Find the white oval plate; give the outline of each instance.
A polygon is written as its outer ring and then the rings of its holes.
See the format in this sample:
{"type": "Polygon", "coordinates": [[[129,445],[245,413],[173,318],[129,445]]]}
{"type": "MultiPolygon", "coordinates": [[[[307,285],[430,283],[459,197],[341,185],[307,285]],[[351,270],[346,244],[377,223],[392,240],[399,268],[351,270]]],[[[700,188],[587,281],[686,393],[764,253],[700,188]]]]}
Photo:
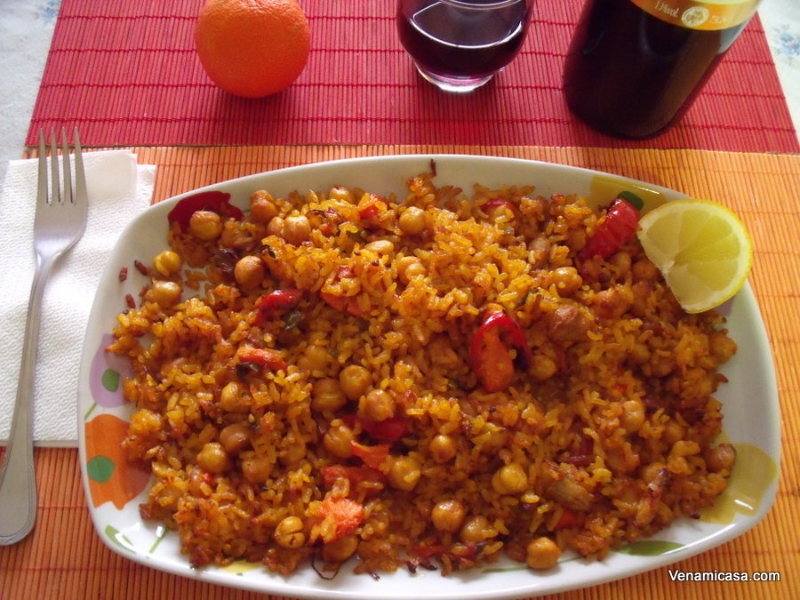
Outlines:
{"type": "Polygon", "coordinates": [[[239,588],[303,598],[343,598],[463,599],[528,597],[603,583],[674,563],[724,543],[747,531],[762,519],[772,505],[776,491],[780,456],[779,408],[776,382],[769,344],[756,300],[749,285],[723,307],[731,336],[738,344],[738,353],[722,370],[729,380],[716,395],[723,404],[725,436],[737,447],[738,461],[728,489],[713,510],[695,520],[683,519],[651,539],[612,552],[600,563],[566,555],[555,569],[539,574],[510,561],[471,571],[442,577],[439,572],[419,571],[414,575],[404,570],[374,578],[352,574],[348,564],[331,581],[320,578],[309,565],[288,577],[274,574],[259,565],[235,564],[227,568],[193,569],[181,553],[177,534],[141,519],[137,507],[145,500],[148,475],[131,469],[119,455],[119,445],[131,412],[117,385],[125,366],[103,352],[118,313],[125,308],[126,293],[136,297],[145,281],[132,265],[135,259],[148,263],[166,245],[167,213],[181,198],[204,190],[221,190],[231,194],[233,203],[247,208],[251,192],[265,188],[278,198],[292,191],[325,190],[339,184],[381,194],[406,195],[405,180],[429,169],[435,159],[438,184],[461,186],[468,194],[476,182],[492,187],[504,184],[535,185],[537,194],[578,193],[599,204],[608,203],[622,189],[632,190],[645,199],[646,208],[684,195],[661,187],[584,169],[532,161],[491,157],[448,155],[409,155],[343,160],[277,170],[220,183],[164,201],[143,212],[124,230],[103,272],[89,321],[83,351],[78,395],[79,449],[84,485],[93,522],[102,541],[114,551],[137,562],[183,576],[239,588]],[[128,267],[128,279],[120,282],[120,268],[128,267]]]}

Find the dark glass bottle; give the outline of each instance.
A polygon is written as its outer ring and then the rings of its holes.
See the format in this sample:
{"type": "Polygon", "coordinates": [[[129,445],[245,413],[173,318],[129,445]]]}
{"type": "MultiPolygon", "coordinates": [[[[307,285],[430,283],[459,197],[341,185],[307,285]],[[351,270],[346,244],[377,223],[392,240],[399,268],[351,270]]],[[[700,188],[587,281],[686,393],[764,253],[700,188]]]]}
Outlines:
{"type": "Polygon", "coordinates": [[[705,4],[700,0],[587,0],[568,51],[564,71],[564,92],[570,109],[593,128],[613,136],[625,138],[644,138],[659,134],[678,122],[689,108],[730,47],[755,13],[760,0],[730,0],[705,4]]]}

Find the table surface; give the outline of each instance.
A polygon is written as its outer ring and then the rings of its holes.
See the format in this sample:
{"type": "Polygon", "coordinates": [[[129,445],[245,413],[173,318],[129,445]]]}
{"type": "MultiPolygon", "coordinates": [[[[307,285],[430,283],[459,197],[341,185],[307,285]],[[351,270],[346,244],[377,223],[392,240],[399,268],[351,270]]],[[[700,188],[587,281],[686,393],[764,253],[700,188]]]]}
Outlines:
{"type": "MultiPolygon", "coordinates": [[[[783,200],[800,196],[800,154],[712,151],[690,147],[671,149],[608,147],[564,147],[509,144],[489,139],[485,145],[443,144],[323,144],[219,147],[133,146],[142,163],[159,165],[154,201],[209,183],[278,167],[353,156],[418,152],[457,152],[521,157],[581,166],[623,174],[681,190],[693,196],[728,197],[755,236],[756,258],[751,282],[763,314],[775,361],[782,412],[782,469],[778,495],[772,510],[758,527],[729,543],[672,567],[687,572],[779,572],[780,582],[739,584],[717,581],[695,586],[673,581],[667,568],[553,598],[677,598],[723,596],[735,599],[800,597],[800,502],[796,499],[800,481],[797,440],[800,427],[800,382],[795,366],[800,360],[800,342],[795,334],[800,323],[800,256],[794,243],[800,220],[800,204],[783,200]],[[742,188],[754,193],[737,195],[742,188]]],[[[120,598],[143,597],[261,598],[265,596],[173,576],[133,563],[105,548],[92,528],[81,482],[77,451],[72,448],[36,448],[36,459],[40,518],[32,535],[14,547],[0,549],[0,598],[120,598]]],[[[0,125],[0,182],[4,177],[8,161],[23,156],[61,0],[5,0],[0,15],[0,97],[4,117],[0,125]]],[[[800,7],[796,0],[765,0],[759,14],[795,130],[800,122],[800,7]]]]}

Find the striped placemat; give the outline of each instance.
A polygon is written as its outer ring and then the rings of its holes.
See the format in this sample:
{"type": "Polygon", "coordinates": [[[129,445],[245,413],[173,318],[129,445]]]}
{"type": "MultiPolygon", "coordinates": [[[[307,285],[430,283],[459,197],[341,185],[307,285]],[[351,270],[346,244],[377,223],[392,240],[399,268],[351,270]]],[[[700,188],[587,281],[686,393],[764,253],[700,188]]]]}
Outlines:
{"type": "MultiPolygon", "coordinates": [[[[644,179],[694,195],[713,198],[733,207],[745,220],[755,240],[756,256],[751,282],[762,310],[775,360],[782,411],[782,470],[778,493],[773,509],[759,525],[731,542],[680,563],[626,579],[568,593],[550,596],[554,599],[689,600],[723,597],[729,600],[800,597],[800,504],[795,491],[800,487],[800,379],[795,366],[800,363],[800,341],[796,333],[800,324],[800,256],[796,243],[800,212],[800,156],[690,151],[525,147],[452,146],[302,147],[172,148],[136,148],[140,162],[158,165],[155,199],[160,200],[202,185],[285,166],[366,155],[413,153],[450,153],[487,154],[549,161],[593,168],[644,179]],[[686,573],[777,573],[781,581],[734,583],[718,580],[695,584],[677,581],[670,575],[677,570],[686,573]]],[[[93,529],[80,480],[78,453],[75,449],[40,449],[36,450],[37,481],[39,488],[39,519],[33,533],[18,545],[0,549],[0,599],[102,598],[108,600],[139,598],[186,598],[256,600],[279,600],[275,597],[221,587],[160,572],[132,562],[108,550],[93,529]]]]}
{"type": "Polygon", "coordinates": [[[308,65],[298,81],[283,93],[260,100],[246,100],[222,93],[207,79],[194,50],[193,27],[203,0],[140,0],[136,2],[98,2],[94,0],[63,0],[26,143],[34,146],[39,128],[78,126],[87,146],[134,146],[300,144],[480,144],[680,148],[757,152],[799,152],[800,147],[759,18],[755,18],[735,44],[680,127],[649,141],[623,142],[593,132],[568,111],[561,93],[562,62],[583,2],[537,1],[528,39],[517,59],[489,85],[469,95],[445,95],[422,80],[397,40],[394,1],[299,0],[310,19],[312,50],[308,65]]]}

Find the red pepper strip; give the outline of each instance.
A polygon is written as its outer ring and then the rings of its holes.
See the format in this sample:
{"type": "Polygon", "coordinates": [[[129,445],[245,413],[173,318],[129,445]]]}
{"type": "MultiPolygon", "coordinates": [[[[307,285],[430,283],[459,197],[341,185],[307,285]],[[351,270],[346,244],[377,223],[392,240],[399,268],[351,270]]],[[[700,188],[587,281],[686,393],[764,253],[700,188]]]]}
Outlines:
{"type": "Polygon", "coordinates": [[[370,437],[376,440],[395,442],[408,435],[410,430],[407,421],[401,417],[391,417],[381,421],[377,421],[363,418],[359,418],[359,422],[370,437]]]}
{"type": "Polygon", "coordinates": [[[594,233],[580,253],[580,258],[587,259],[597,256],[606,259],[616,252],[636,234],[640,216],[638,211],[630,202],[618,196],[613,202],[608,210],[604,221],[599,224],[594,233]]]}
{"type": "Polygon", "coordinates": [[[572,509],[564,507],[560,518],[552,530],[556,531],[567,528],[576,527],[581,524],[582,519],[579,513],[572,509]]]}
{"type": "Polygon", "coordinates": [[[505,208],[514,213],[516,209],[515,205],[509,201],[501,198],[492,198],[485,203],[481,206],[481,210],[486,214],[491,214],[495,210],[499,208],[505,208]]]}
{"type": "Polygon", "coordinates": [[[287,364],[278,352],[272,349],[256,348],[249,346],[243,346],[237,349],[236,356],[237,360],[242,363],[250,363],[262,368],[268,368],[274,371],[287,370],[287,364]]]}
{"type": "Polygon", "coordinates": [[[358,206],[360,219],[367,221],[373,221],[378,218],[380,214],[388,209],[388,205],[382,197],[374,194],[369,194],[368,197],[363,197],[358,206]]]}
{"type": "Polygon", "coordinates": [[[361,459],[367,467],[380,470],[381,466],[389,455],[389,444],[379,444],[372,446],[361,444],[352,439],[350,443],[354,455],[361,459]]]}
{"type": "Polygon", "coordinates": [[[244,215],[242,210],[230,203],[230,194],[219,191],[208,191],[189,196],[180,200],[167,215],[169,224],[177,222],[183,231],[188,229],[191,217],[196,211],[207,210],[214,212],[224,217],[230,217],[240,220],[244,215]]]}
{"type": "Polygon", "coordinates": [[[514,375],[514,361],[522,368],[527,368],[532,358],[522,327],[513,317],[501,310],[493,310],[488,313],[479,329],[473,335],[470,347],[470,359],[472,367],[485,390],[490,392],[501,391],[509,386],[514,375]],[[517,358],[513,361],[509,354],[509,346],[517,350],[517,358]]]}
{"type": "Polygon", "coordinates": [[[290,288],[291,289],[276,290],[260,297],[255,304],[258,311],[254,324],[258,326],[262,325],[265,321],[293,308],[298,304],[303,295],[303,291],[298,289],[290,288]]]}

